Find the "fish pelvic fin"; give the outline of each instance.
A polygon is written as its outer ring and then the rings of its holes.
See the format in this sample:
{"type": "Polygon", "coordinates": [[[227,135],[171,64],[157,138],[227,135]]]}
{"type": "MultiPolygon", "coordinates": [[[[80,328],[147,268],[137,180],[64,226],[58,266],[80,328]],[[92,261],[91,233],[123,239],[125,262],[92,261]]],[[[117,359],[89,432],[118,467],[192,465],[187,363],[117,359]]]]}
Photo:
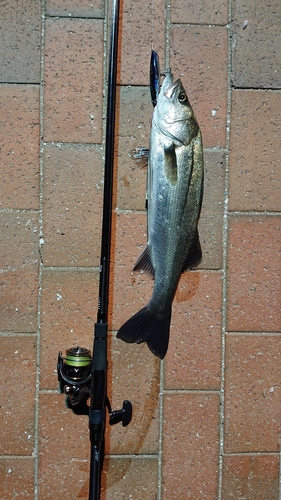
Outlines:
{"type": "Polygon", "coordinates": [[[141,343],[146,342],[150,350],[153,354],[161,359],[164,358],[168,348],[169,340],[169,335],[171,316],[171,309],[163,314],[157,313],[147,305],[122,325],[117,334],[117,338],[118,338],[128,343],[141,343]]]}
{"type": "Polygon", "coordinates": [[[133,269],[133,271],[142,270],[146,272],[154,278],[154,268],[151,259],[150,248],[148,244],[146,247],[137,260],[137,261],[133,269]]]}
{"type": "Polygon", "coordinates": [[[196,232],[190,249],[188,253],[188,256],[186,260],[182,269],[182,273],[183,272],[187,270],[195,269],[200,263],[202,259],[202,251],[199,237],[198,228],[196,228],[196,232]]]}

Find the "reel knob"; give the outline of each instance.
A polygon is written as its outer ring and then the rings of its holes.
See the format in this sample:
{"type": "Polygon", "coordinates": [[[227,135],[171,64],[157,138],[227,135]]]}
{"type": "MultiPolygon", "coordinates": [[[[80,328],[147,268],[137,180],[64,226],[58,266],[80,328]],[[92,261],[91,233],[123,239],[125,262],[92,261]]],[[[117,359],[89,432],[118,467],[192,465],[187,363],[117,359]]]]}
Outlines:
{"type": "Polygon", "coordinates": [[[109,421],[110,425],[114,425],[120,422],[122,422],[123,427],[127,426],[130,422],[132,418],[132,405],[130,401],[126,400],[124,402],[123,400],[123,405],[122,409],[113,411],[110,411],[110,419],[109,421]]]}

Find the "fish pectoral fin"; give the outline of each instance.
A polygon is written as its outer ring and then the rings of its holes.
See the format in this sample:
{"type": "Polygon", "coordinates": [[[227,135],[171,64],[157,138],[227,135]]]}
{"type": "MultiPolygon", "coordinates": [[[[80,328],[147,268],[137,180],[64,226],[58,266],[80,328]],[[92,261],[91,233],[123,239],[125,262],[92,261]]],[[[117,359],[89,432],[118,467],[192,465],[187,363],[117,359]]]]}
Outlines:
{"type": "Polygon", "coordinates": [[[151,260],[150,249],[149,245],[146,246],[146,247],[137,260],[137,261],[133,269],[133,271],[142,270],[146,272],[152,276],[154,279],[154,268],[151,260]]]}
{"type": "Polygon", "coordinates": [[[173,144],[172,142],[171,146],[167,147],[164,148],[164,171],[167,179],[173,187],[177,182],[177,161],[174,142],[173,144]]]}
{"type": "Polygon", "coordinates": [[[200,242],[199,237],[198,229],[197,227],[196,231],[192,244],[189,250],[187,259],[186,260],[182,269],[182,273],[183,272],[187,270],[195,269],[200,263],[202,259],[202,251],[200,242]]]}

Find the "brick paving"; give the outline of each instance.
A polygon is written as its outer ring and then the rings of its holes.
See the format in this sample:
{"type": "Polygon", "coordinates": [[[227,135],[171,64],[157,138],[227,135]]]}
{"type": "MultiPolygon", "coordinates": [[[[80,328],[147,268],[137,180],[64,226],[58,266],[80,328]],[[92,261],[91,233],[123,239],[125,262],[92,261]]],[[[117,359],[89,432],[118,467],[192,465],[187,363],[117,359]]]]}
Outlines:
{"type": "MultiPolygon", "coordinates": [[[[121,5],[119,46],[111,278],[110,290],[108,395],[116,408],[126,399],[133,401],[133,420],[127,428],[107,426],[101,500],[240,500],[281,500],[280,451],[281,394],[280,231],[281,202],[280,145],[281,78],[280,1],[192,1],[172,0],[168,6],[159,0],[147,2],[124,0],[121,5]],[[136,147],[147,147],[152,113],[148,85],[149,58],[152,45],[159,54],[162,66],[171,65],[174,75],[181,76],[201,127],[205,152],[205,193],[199,226],[204,258],[198,269],[182,276],[174,302],[170,345],[164,363],[153,357],[145,345],[128,345],[116,339],[116,329],[149,299],[153,282],[144,274],[130,272],[146,240],[146,218],[145,207],[146,169],[131,156],[136,147]]],[[[77,344],[91,348],[97,308],[103,179],[104,129],[106,110],[106,50],[109,31],[107,2],[82,0],[10,0],[1,5],[0,126],[1,157],[0,214],[0,282],[1,286],[0,345],[2,360],[1,436],[0,445],[0,499],[28,498],[36,500],[65,498],[88,499],[89,461],[88,418],[75,415],[64,406],[64,397],[57,393],[56,366],[57,352],[77,344]]]]}

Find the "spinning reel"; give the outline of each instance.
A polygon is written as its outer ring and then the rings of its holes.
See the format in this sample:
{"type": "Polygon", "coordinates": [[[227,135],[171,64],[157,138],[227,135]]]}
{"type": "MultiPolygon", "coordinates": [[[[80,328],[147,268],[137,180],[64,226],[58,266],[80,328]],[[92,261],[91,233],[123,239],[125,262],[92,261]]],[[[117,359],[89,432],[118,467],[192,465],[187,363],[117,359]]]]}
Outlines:
{"type": "MultiPolygon", "coordinates": [[[[66,354],[64,358],[61,351],[58,355],[57,369],[60,392],[66,394],[66,405],[76,414],[82,414],[89,415],[89,406],[87,403],[91,395],[92,375],[93,377],[92,363],[91,350],[81,347],[73,347],[66,350],[66,354]]],[[[130,401],[123,401],[122,409],[113,411],[107,396],[104,403],[108,409],[110,417],[109,420],[110,425],[122,422],[123,427],[127,426],[130,422],[132,417],[132,405],[130,401]]],[[[99,375],[103,376],[102,371],[99,375]]]]}

